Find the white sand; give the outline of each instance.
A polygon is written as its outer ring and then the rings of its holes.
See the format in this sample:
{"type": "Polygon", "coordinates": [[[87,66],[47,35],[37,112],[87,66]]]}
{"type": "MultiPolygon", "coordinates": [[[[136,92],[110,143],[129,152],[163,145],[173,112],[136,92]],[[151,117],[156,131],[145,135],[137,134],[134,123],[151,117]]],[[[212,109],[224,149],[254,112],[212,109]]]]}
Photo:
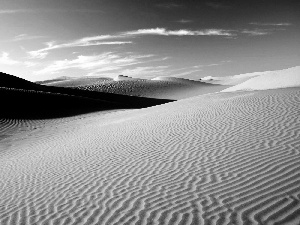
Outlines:
{"type": "MultiPolygon", "coordinates": [[[[96,113],[57,122],[45,123],[38,121],[27,122],[32,128],[5,138],[0,143],[1,148],[0,161],[0,224],[173,224],[300,224],[300,116],[300,88],[283,89],[252,92],[242,92],[210,94],[149,108],[108,113],[96,113]]],[[[9,128],[18,126],[19,121],[4,121],[1,131],[3,136],[9,128]]]]}
{"type": "Polygon", "coordinates": [[[224,90],[222,91],[224,92],[238,91],[253,90],[262,90],[273,89],[291,87],[295,87],[300,86],[300,65],[299,67],[295,67],[287,69],[275,71],[271,71],[259,76],[250,79],[242,83],[224,90]]]}
{"type": "Polygon", "coordinates": [[[177,78],[176,79],[160,80],[156,80],[136,79],[132,79],[126,80],[112,81],[100,82],[95,84],[78,86],[79,89],[112,93],[119,94],[137,96],[154,98],[167,99],[172,99],[176,100],[209,93],[217,92],[227,88],[221,85],[217,85],[207,84],[203,82],[177,78]]]}
{"type": "Polygon", "coordinates": [[[204,82],[206,83],[224,85],[229,85],[231,86],[239,84],[254,77],[259,76],[267,72],[253,72],[255,73],[238,74],[240,75],[228,76],[218,77],[208,76],[200,79],[204,82]]]}

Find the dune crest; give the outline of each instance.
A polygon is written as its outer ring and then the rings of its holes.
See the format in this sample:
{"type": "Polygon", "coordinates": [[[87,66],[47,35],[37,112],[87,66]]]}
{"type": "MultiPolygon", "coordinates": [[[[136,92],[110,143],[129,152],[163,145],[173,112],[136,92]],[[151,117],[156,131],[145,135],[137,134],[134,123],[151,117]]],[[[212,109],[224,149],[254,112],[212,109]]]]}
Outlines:
{"type": "Polygon", "coordinates": [[[209,76],[199,79],[202,81],[206,83],[216,84],[223,85],[228,85],[230,86],[239,84],[254,77],[259,76],[267,72],[254,72],[256,73],[251,73],[236,75],[231,76],[217,77],[209,76]]]}
{"type": "Polygon", "coordinates": [[[230,87],[222,91],[223,92],[241,91],[248,90],[261,90],[274,89],[300,86],[300,66],[296,67],[282,70],[265,72],[265,73],[259,76],[250,79],[242,83],[232,87],[230,87]]]}
{"type": "Polygon", "coordinates": [[[217,92],[226,88],[226,86],[217,85],[213,84],[208,84],[204,82],[173,77],[160,77],[149,80],[150,79],[143,79],[128,77],[120,75],[113,79],[101,78],[95,78],[85,77],[74,79],[67,81],[61,81],[54,83],[50,83],[49,86],[64,87],[69,87],[80,90],[95,91],[105,93],[109,93],[133,96],[162,99],[168,99],[177,100],[195,96],[210,93],[217,92]]]}

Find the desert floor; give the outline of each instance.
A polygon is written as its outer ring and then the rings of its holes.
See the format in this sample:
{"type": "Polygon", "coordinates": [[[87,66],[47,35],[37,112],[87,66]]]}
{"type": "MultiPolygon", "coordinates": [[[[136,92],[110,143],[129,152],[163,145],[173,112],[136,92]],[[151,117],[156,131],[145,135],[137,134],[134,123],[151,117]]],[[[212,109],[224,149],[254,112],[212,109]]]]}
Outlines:
{"type": "Polygon", "coordinates": [[[206,94],[152,107],[140,109],[112,110],[79,115],[65,118],[38,120],[0,119],[0,224],[171,224],[300,224],[300,87],[280,89],[206,94]]]}

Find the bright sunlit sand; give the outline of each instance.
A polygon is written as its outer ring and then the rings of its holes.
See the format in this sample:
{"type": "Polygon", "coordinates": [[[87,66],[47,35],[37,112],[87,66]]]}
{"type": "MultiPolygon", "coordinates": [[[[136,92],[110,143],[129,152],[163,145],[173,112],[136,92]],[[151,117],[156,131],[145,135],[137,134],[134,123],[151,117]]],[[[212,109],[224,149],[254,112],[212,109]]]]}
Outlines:
{"type": "MultiPolygon", "coordinates": [[[[300,157],[300,87],[259,91],[216,93],[196,96],[186,99],[149,108],[98,112],[63,118],[42,120],[1,119],[0,159],[1,203],[0,224],[298,224],[300,220],[300,169],[299,165],[300,157]]],[[[278,79],[281,80],[291,76],[278,73],[278,79]]],[[[299,76],[293,76],[294,80],[294,85],[299,76]]],[[[261,75],[260,85],[265,80],[261,75]]]]}

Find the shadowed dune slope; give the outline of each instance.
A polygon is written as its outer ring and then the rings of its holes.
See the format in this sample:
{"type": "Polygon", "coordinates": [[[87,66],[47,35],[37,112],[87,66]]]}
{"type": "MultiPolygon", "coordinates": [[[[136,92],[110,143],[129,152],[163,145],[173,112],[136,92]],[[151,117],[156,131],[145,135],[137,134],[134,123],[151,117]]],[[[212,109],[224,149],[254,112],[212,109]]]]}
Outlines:
{"type": "Polygon", "coordinates": [[[34,90],[39,90],[41,91],[46,89],[44,87],[40,85],[26,80],[15,76],[0,72],[0,87],[11,88],[19,89],[34,90]]]}
{"type": "Polygon", "coordinates": [[[69,88],[47,86],[41,85],[24,80],[20,78],[5,74],[0,74],[0,97],[3,108],[0,112],[0,117],[21,118],[43,118],[56,117],[74,115],[81,113],[110,109],[137,108],[148,107],[169,102],[172,100],[134,97],[122,95],[82,90],[77,90],[69,88]]]}
{"type": "Polygon", "coordinates": [[[191,98],[149,108],[117,112],[105,115],[98,114],[78,120],[40,128],[26,132],[22,135],[14,138],[11,144],[6,139],[6,149],[0,153],[0,224],[84,224],[119,225],[182,224],[186,225],[205,224],[227,225],[252,224],[262,225],[300,224],[300,116],[300,88],[287,88],[285,89],[247,92],[216,93],[191,98]]]}
{"type": "MultiPolygon", "coordinates": [[[[208,84],[203,82],[190,80],[181,78],[165,77],[161,77],[150,80],[144,79],[137,79],[123,76],[119,76],[114,80],[101,80],[100,78],[93,80],[89,78],[84,78],[76,79],[69,82],[73,82],[71,87],[81,90],[97,91],[101,92],[135,96],[154,98],[161,99],[171,99],[175,100],[182,99],[199,95],[221,91],[227,87],[225,86],[212,84],[208,84]]],[[[49,84],[55,86],[61,86],[66,85],[67,88],[70,83],[66,82],[60,82],[49,84]]]]}

